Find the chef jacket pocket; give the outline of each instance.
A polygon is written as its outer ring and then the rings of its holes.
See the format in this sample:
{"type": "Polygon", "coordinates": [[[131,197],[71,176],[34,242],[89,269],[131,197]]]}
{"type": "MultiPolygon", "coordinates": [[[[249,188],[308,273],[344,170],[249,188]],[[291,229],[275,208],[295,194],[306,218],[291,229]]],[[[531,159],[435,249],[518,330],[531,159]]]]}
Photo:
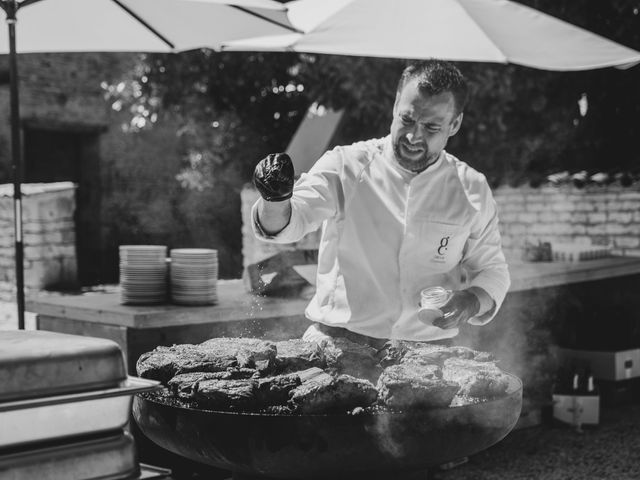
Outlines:
{"type": "Polygon", "coordinates": [[[460,261],[462,257],[463,251],[468,235],[468,230],[462,225],[450,224],[431,221],[423,221],[421,228],[421,237],[426,263],[432,268],[437,271],[448,271],[455,267],[460,261]]]}

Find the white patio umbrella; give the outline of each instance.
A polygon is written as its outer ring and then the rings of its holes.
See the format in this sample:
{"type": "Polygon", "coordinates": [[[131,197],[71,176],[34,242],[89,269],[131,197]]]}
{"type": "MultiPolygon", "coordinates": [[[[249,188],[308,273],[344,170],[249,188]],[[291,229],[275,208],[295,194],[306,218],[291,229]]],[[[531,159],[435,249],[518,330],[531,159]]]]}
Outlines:
{"type": "Polygon", "coordinates": [[[561,71],[585,70],[615,66],[625,68],[640,62],[640,53],[603,37],[534,9],[508,0],[296,0],[287,4],[292,22],[307,33],[289,35],[267,36],[224,43],[223,50],[288,50],[311,53],[414,59],[438,58],[459,61],[511,63],[539,69],[561,71]]]}
{"type": "Polygon", "coordinates": [[[295,31],[286,15],[286,6],[271,0],[0,0],[0,6],[6,13],[7,31],[0,27],[0,54],[9,53],[10,81],[12,168],[13,173],[17,296],[19,328],[24,328],[24,286],[21,197],[22,169],[20,137],[17,53],[38,52],[161,52],[182,51],[200,48],[220,49],[222,42],[250,36],[276,34],[295,31]],[[16,25],[19,19],[20,32],[16,35],[16,25]]]}

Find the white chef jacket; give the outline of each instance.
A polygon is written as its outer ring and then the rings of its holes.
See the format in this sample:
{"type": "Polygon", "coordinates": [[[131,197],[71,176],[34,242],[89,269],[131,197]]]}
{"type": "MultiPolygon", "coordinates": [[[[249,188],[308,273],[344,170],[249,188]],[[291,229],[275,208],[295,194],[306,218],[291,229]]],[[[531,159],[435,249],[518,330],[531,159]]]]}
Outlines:
{"type": "Polygon", "coordinates": [[[453,156],[443,151],[437,161],[423,172],[415,174],[402,169],[393,158],[392,139],[388,136],[334,149],[324,154],[311,169],[296,182],[291,200],[291,217],[287,226],[276,235],[266,235],[260,227],[257,217],[257,202],[253,208],[253,228],[258,238],[268,242],[291,243],[322,226],[318,263],[316,292],[305,311],[307,319],[372,337],[427,341],[455,337],[459,329],[442,329],[417,320],[421,289],[432,286],[459,289],[475,285],[484,289],[495,302],[495,307],[488,312],[470,319],[469,323],[481,325],[491,320],[503,301],[510,283],[508,268],[502,252],[495,201],[484,176],[453,156]]]}

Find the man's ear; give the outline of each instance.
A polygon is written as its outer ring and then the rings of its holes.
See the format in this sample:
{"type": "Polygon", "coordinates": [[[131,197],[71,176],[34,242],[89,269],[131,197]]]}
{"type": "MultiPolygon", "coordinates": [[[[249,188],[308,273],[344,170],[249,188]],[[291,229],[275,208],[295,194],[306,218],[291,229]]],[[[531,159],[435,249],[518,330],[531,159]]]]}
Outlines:
{"type": "Polygon", "coordinates": [[[449,133],[449,137],[451,137],[455,135],[458,131],[460,129],[464,114],[461,112],[452,122],[452,127],[449,133]]]}

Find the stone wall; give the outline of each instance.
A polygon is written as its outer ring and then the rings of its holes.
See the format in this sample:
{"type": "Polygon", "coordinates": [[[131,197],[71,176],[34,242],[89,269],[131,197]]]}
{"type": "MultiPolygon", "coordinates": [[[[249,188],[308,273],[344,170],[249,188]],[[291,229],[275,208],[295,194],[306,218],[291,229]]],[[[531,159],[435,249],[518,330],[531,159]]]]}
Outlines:
{"type": "MultiPolygon", "coordinates": [[[[614,184],[607,186],[589,185],[582,189],[571,186],[544,186],[539,188],[523,187],[518,188],[502,187],[495,189],[493,193],[498,205],[503,246],[507,259],[520,260],[526,242],[536,244],[540,242],[588,244],[610,246],[613,255],[640,256],[640,182],[624,187],[614,184]]],[[[251,206],[259,196],[250,185],[242,191],[243,243],[244,267],[284,250],[317,248],[319,237],[317,232],[308,236],[296,245],[273,245],[256,240],[249,224],[251,206]]]]}
{"type": "Polygon", "coordinates": [[[500,227],[505,255],[509,258],[520,260],[525,242],[536,244],[540,241],[544,242],[610,246],[612,254],[627,256],[640,256],[640,182],[636,183],[629,187],[623,187],[617,184],[605,186],[588,185],[582,189],[570,185],[514,188],[502,187],[494,190],[494,196],[498,205],[500,218],[500,227]]]}
{"type": "MultiPolygon", "coordinates": [[[[23,185],[23,216],[24,275],[25,291],[36,291],[46,289],[67,288],[77,283],[76,251],[74,222],[75,200],[75,186],[68,182],[49,184],[33,184],[23,185]]],[[[13,184],[0,185],[0,300],[11,301],[15,298],[16,285],[15,270],[15,250],[13,184]]]]}

